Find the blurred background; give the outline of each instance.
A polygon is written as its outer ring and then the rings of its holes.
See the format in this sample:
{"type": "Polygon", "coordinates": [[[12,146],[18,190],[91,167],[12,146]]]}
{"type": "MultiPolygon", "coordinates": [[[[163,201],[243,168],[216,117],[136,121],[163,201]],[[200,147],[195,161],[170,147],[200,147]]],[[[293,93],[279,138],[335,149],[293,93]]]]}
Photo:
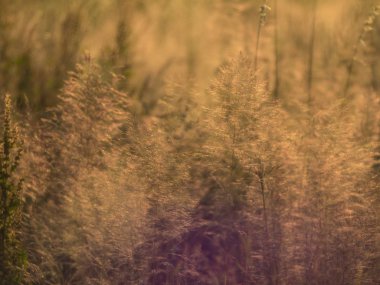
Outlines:
{"type": "MultiPolygon", "coordinates": [[[[214,0],[201,1],[161,0],[152,2],[132,0],[126,1],[81,1],[10,1],[2,0],[0,16],[0,86],[2,92],[9,91],[16,95],[20,109],[24,106],[26,97],[34,111],[39,112],[55,103],[55,95],[69,72],[86,52],[101,63],[102,68],[126,75],[131,88],[139,89],[149,79],[152,85],[155,78],[188,76],[193,84],[205,87],[217,68],[227,59],[241,53],[253,56],[256,52],[258,25],[260,18],[260,7],[266,1],[256,0],[244,1],[232,0],[228,1],[214,0]]],[[[284,102],[292,108],[294,101],[307,101],[310,55],[313,54],[311,90],[317,103],[338,95],[345,83],[351,60],[355,56],[351,79],[354,86],[350,86],[350,92],[369,98],[372,92],[377,92],[379,87],[379,65],[378,61],[379,39],[379,29],[368,32],[359,40],[365,24],[376,1],[337,0],[333,1],[318,0],[315,7],[312,1],[291,0],[281,1],[268,1],[269,8],[260,33],[258,56],[260,75],[284,102]]]]}

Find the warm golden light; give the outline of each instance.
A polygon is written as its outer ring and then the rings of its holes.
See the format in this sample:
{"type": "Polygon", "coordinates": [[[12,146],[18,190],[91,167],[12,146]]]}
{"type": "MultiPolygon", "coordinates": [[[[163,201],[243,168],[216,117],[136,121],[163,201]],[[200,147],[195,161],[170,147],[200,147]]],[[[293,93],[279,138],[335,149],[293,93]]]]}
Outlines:
{"type": "Polygon", "coordinates": [[[95,285],[212,285],[216,284],[243,285],[380,285],[380,143],[379,139],[380,43],[380,2],[373,0],[124,0],[0,0],[0,285],[30,284],[95,285]]]}

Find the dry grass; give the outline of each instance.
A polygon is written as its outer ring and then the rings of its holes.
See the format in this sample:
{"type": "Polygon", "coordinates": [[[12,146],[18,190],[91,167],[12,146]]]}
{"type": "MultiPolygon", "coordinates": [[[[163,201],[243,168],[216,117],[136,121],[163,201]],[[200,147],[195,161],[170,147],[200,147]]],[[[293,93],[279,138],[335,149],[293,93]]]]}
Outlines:
{"type": "Polygon", "coordinates": [[[300,0],[272,1],[224,0],[90,1],[0,1],[0,92],[10,91],[14,95],[19,123],[23,126],[24,154],[17,177],[24,177],[22,242],[28,254],[28,264],[22,284],[259,284],[268,285],[327,284],[378,284],[380,280],[379,243],[380,219],[378,133],[379,60],[380,30],[376,1],[304,1],[300,0]]]}

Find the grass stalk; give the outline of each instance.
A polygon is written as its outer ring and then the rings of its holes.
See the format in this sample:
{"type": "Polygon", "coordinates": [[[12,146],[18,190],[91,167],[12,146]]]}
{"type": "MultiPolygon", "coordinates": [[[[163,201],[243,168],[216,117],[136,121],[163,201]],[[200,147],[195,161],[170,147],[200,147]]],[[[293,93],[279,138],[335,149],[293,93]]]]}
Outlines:
{"type": "Polygon", "coordinates": [[[273,95],[274,98],[277,99],[280,97],[280,57],[279,53],[278,24],[278,1],[274,0],[274,48],[275,56],[274,54],[275,62],[275,79],[273,95]]]}
{"type": "Polygon", "coordinates": [[[309,110],[311,110],[313,103],[313,96],[312,92],[313,86],[313,77],[314,55],[315,44],[316,24],[316,18],[317,4],[317,0],[313,0],[312,7],[312,24],[311,29],[310,42],[308,54],[308,69],[307,82],[307,86],[308,102],[309,110]]]}
{"type": "Polygon", "coordinates": [[[256,43],[256,47],[254,59],[254,71],[257,72],[258,64],[258,56],[259,52],[260,42],[261,37],[262,29],[265,24],[266,19],[268,10],[270,10],[269,6],[267,5],[267,1],[265,0],[263,4],[260,7],[260,11],[259,16],[260,14],[257,32],[256,43]]]}
{"type": "Polygon", "coordinates": [[[360,45],[366,44],[365,43],[365,38],[368,32],[372,31],[374,23],[380,12],[380,5],[378,5],[374,7],[364,24],[361,30],[357,40],[354,46],[352,55],[348,64],[347,71],[347,75],[346,82],[345,82],[342,94],[343,99],[347,99],[348,95],[348,92],[351,86],[352,82],[353,70],[354,70],[355,62],[357,58],[360,49],[360,45]]]}

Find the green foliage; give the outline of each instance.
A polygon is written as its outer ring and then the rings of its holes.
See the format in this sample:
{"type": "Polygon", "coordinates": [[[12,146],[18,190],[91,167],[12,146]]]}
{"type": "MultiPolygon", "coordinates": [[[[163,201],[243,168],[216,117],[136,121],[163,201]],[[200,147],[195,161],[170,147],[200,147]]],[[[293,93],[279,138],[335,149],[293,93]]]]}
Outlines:
{"type": "Polygon", "coordinates": [[[0,283],[3,285],[20,284],[23,276],[24,267],[26,264],[26,256],[21,244],[20,225],[22,217],[22,199],[21,195],[22,185],[22,180],[17,178],[17,172],[20,161],[22,150],[22,146],[17,126],[12,122],[13,109],[10,95],[5,95],[4,104],[3,131],[1,146],[0,162],[1,166],[0,171],[0,264],[0,283]]]}

